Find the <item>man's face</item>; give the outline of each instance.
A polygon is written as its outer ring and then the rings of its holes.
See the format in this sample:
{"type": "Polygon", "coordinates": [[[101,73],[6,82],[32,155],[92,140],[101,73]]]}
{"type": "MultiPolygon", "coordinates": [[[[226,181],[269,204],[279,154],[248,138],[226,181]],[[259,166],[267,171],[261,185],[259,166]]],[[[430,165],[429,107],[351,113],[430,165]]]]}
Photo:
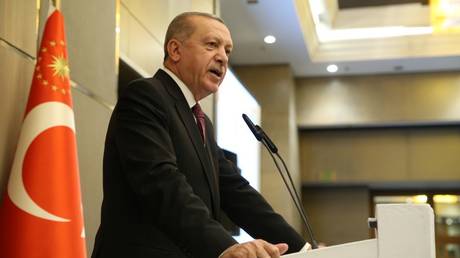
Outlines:
{"type": "Polygon", "coordinates": [[[194,33],[180,44],[180,59],[177,64],[181,80],[190,88],[196,100],[199,100],[217,91],[219,86],[223,80],[228,67],[228,61],[233,45],[230,33],[226,26],[218,21],[209,18],[198,16],[189,17],[195,28],[194,33]]]}

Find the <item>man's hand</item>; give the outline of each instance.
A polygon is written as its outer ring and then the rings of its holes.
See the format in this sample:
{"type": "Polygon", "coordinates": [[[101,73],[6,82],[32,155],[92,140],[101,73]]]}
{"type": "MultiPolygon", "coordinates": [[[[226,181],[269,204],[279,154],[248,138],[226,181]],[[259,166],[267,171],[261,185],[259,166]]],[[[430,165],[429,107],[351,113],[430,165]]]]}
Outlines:
{"type": "Polygon", "coordinates": [[[276,244],[271,244],[263,240],[255,240],[240,244],[236,244],[232,246],[225,250],[219,258],[278,258],[288,250],[288,245],[284,243],[276,244]]]}

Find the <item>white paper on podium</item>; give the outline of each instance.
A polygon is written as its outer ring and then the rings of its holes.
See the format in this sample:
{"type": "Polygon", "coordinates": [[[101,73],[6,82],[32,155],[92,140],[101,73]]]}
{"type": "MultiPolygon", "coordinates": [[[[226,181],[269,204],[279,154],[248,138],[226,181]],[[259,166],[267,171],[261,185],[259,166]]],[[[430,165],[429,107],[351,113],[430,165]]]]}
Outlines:
{"type": "Polygon", "coordinates": [[[377,258],[377,239],[371,239],[349,243],[316,249],[282,256],[282,258],[339,258],[377,258]]]}

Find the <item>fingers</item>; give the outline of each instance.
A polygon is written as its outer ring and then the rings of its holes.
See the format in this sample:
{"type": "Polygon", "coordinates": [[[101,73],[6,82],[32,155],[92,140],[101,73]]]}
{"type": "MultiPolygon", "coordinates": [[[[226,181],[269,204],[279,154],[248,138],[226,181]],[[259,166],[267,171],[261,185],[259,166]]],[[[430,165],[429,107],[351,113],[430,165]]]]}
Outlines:
{"type": "Polygon", "coordinates": [[[279,250],[280,255],[284,254],[288,249],[288,245],[284,243],[279,243],[281,244],[276,244],[276,246],[279,250]]]}
{"type": "Polygon", "coordinates": [[[223,253],[219,258],[278,258],[287,251],[288,245],[283,243],[274,245],[267,242],[263,240],[256,240],[248,242],[234,245],[227,249],[223,253]]]}
{"type": "Polygon", "coordinates": [[[275,245],[273,245],[263,240],[256,240],[258,245],[257,251],[257,257],[270,258],[277,258],[281,255],[280,254],[278,247],[275,245]]]}

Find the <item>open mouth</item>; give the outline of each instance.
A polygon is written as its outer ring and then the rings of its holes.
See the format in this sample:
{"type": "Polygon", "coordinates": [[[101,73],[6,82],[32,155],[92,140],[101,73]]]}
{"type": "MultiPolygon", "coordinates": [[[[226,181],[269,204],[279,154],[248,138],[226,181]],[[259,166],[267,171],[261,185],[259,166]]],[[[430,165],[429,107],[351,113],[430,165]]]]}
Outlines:
{"type": "Polygon", "coordinates": [[[222,71],[216,68],[212,68],[208,71],[215,75],[219,78],[221,78],[221,77],[223,73],[222,71]]]}

